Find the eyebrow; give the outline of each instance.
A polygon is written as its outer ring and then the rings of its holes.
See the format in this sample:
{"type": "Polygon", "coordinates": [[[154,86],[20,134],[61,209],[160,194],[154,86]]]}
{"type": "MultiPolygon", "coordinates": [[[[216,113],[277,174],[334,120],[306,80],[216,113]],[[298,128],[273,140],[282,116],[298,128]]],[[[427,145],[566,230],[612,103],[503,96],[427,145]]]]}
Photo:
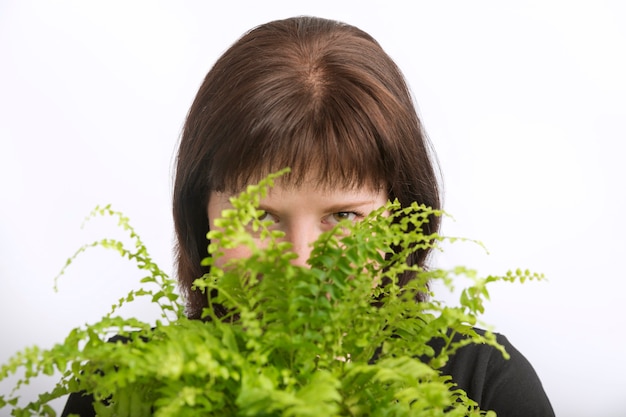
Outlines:
{"type": "MultiPolygon", "coordinates": [[[[352,209],[359,208],[370,205],[375,206],[373,209],[374,210],[384,205],[384,203],[380,205],[376,204],[375,199],[359,200],[349,201],[344,201],[333,203],[327,206],[323,206],[323,211],[334,213],[339,212],[345,211],[349,211],[352,209]]],[[[271,203],[267,204],[262,202],[259,207],[259,208],[263,210],[272,212],[278,210],[271,203]]]]}
{"type": "MultiPolygon", "coordinates": [[[[354,207],[360,207],[370,205],[375,205],[375,199],[370,199],[366,200],[362,200],[342,202],[330,205],[327,210],[334,211],[342,211],[342,209],[346,209],[354,207]]],[[[378,205],[375,206],[378,207],[378,205]]]]}

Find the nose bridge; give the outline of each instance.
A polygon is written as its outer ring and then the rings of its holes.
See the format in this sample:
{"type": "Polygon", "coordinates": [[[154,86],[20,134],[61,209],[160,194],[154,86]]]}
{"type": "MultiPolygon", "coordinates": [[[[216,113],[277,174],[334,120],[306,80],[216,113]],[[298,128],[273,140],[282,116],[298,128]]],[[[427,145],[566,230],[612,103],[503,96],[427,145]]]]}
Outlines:
{"type": "Polygon", "coordinates": [[[292,251],[298,255],[298,258],[293,260],[292,264],[297,265],[306,266],[306,262],[310,255],[312,249],[311,244],[316,240],[320,233],[319,229],[313,224],[309,222],[296,222],[289,227],[285,237],[292,245],[292,251]]]}

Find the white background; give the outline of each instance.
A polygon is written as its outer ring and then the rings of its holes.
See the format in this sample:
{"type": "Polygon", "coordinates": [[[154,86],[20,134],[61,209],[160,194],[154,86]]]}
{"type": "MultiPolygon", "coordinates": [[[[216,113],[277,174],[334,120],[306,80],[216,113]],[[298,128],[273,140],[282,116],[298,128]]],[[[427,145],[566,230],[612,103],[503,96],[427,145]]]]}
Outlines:
{"type": "MultiPolygon", "coordinates": [[[[559,416],[624,416],[623,324],[625,221],[623,142],[626,136],[626,9],[621,1],[472,1],[389,1],[231,2],[31,1],[3,0],[0,9],[0,363],[17,350],[33,344],[47,347],[61,340],[70,329],[99,318],[116,299],[138,284],[133,266],[100,249],[83,256],[61,279],[58,294],[52,290],[53,280],[68,256],[81,244],[117,231],[114,225],[99,220],[80,230],[81,221],[96,204],[111,204],[128,215],[162,269],[171,272],[172,223],[170,214],[171,166],[184,116],[202,79],[216,58],[247,29],[270,20],[303,14],[335,18],[358,26],[375,36],[405,72],[414,93],[424,123],[438,153],[445,182],[445,207],[456,219],[445,223],[444,232],[480,239],[490,248],[489,256],[470,245],[456,245],[436,258],[438,265],[464,264],[488,273],[519,267],[545,272],[548,282],[494,286],[485,320],[509,338],[534,364],[559,416]]],[[[156,312],[139,308],[128,313],[151,317],[156,312]]],[[[27,395],[51,382],[45,381],[25,391],[27,395]]]]}

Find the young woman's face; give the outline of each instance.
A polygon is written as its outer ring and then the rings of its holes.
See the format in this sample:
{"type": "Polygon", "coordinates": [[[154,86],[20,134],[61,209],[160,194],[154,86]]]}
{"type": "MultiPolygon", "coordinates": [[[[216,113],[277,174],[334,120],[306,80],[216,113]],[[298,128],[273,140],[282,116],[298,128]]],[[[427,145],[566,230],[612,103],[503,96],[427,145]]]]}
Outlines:
{"type": "MultiPolygon", "coordinates": [[[[272,220],[274,229],[283,231],[285,235],[284,239],[292,243],[292,251],[297,254],[298,258],[294,260],[294,264],[305,265],[311,251],[311,245],[318,237],[322,233],[331,229],[340,221],[346,219],[358,221],[386,203],[388,198],[384,190],[369,188],[347,188],[321,189],[311,182],[306,182],[300,187],[285,187],[277,183],[269,192],[267,197],[262,200],[259,208],[265,211],[262,220],[272,220]]],[[[218,192],[211,192],[207,209],[210,228],[215,230],[214,220],[219,218],[223,209],[232,208],[229,202],[230,194],[218,192]]],[[[249,253],[247,248],[242,247],[225,251],[224,256],[217,260],[217,265],[220,266],[230,259],[247,257],[249,253]]],[[[263,243],[259,238],[258,245],[262,247],[263,243]]]]}

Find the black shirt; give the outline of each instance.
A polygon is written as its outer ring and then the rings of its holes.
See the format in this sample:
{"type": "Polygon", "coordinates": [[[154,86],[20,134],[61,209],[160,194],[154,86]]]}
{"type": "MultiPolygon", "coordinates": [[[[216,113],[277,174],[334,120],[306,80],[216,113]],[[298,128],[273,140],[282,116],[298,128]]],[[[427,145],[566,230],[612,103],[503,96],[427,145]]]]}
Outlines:
{"type": "Polygon", "coordinates": [[[481,409],[495,411],[499,417],[554,417],[554,412],[539,378],[529,361],[502,335],[496,334],[498,343],[502,345],[510,356],[508,360],[503,357],[501,352],[490,346],[484,345],[471,344],[460,349],[442,369],[442,373],[452,376],[453,380],[474,400],[478,403],[481,409]]]}
{"type": "MultiPolygon", "coordinates": [[[[495,411],[499,417],[554,417],[554,412],[549,400],[535,371],[527,359],[502,335],[497,334],[497,340],[506,350],[510,356],[508,360],[503,357],[500,351],[488,345],[470,344],[459,349],[442,369],[442,373],[451,376],[454,382],[479,404],[481,409],[495,411]]],[[[65,417],[74,414],[84,417],[95,417],[95,412],[92,405],[93,399],[90,395],[84,396],[79,393],[70,395],[61,417],[65,417]]],[[[432,344],[434,349],[440,349],[441,345],[436,340],[432,344]]]]}

